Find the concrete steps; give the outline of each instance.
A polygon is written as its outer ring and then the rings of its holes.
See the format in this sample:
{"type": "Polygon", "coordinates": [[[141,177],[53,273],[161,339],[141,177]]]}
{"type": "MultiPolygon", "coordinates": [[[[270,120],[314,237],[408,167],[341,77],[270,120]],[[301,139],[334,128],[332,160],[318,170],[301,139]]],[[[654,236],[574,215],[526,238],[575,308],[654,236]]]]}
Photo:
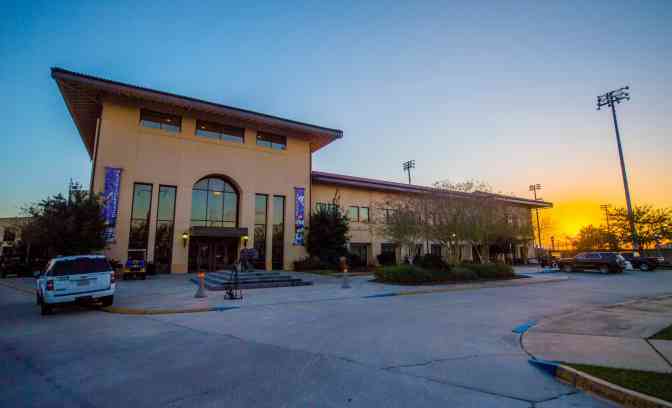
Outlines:
{"type": "MultiPolygon", "coordinates": [[[[250,272],[242,272],[238,274],[239,287],[242,289],[301,286],[312,285],[312,282],[307,281],[278,272],[254,271],[250,272]]],[[[230,285],[233,278],[233,272],[229,271],[220,271],[216,272],[207,273],[205,277],[205,285],[206,289],[215,291],[218,290],[224,290],[230,285]]],[[[192,277],[191,282],[198,283],[197,277],[192,277]]]]}

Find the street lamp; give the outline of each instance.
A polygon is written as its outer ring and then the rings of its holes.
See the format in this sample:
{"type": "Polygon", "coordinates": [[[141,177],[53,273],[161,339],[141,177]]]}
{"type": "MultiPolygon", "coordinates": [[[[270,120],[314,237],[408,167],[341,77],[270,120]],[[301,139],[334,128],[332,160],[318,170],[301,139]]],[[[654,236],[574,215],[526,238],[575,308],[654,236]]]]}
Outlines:
{"type": "MultiPolygon", "coordinates": [[[[535,208],[537,224],[538,240],[539,244],[539,248],[542,248],[541,231],[540,226],[539,209],[535,208]]],[[[529,191],[533,191],[535,201],[539,200],[537,197],[537,191],[542,189],[542,186],[539,184],[533,184],[529,186],[529,191]]]]}
{"type": "Polygon", "coordinates": [[[620,105],[621,101],[630,100],[629,87],[627,86],[606,93],[597,97],[597,110],[600,110],[604,106],[608,106],[611,108],[616,136],[622,175],[625,193],[629,221],[631,229],[632,239],[633,255],[638,249],[637,235],[632,208],[629,187],[623,154],[615,107],[615,103],[620,105]]]}

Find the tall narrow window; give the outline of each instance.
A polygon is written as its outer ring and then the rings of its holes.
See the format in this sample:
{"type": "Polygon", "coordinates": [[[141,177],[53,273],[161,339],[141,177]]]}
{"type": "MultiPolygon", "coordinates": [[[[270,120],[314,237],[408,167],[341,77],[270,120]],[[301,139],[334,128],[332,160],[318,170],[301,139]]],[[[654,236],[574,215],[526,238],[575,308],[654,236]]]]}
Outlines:
{"type": "Polygon", "coordinates": [[[159,188],[157,212],[156,231],[154,255],[154,262],[158,273],[170,273],[170,269],[172,261],[172,254],[174,231],[174,223],[176,192],[176,187],[160,185],[159,188]]]}
{"type": "Polygon", "coordinates": [[[272,248],[272,259],[273,269],[282,269],[284,265],[284,224],[285,202],[285,196],[273,196],[273,225],[272,248]]]}
{"type": "Polygon", "coordinates": [[[267,208],[268,196],[263,194],[256,194],[255,199],[255,214],[254,237],[254,247],[258,254],[257,267],[262,267],[265,265],[266,253],[266,241],[267,215],[267,208]]]}
{"type": "Polygon", "coordinates": [[[128,249],[142,249],[146,250],[148,245],[149,223],[152,195],[152,185],[143,183],[135,183],[134,187],[132,207],[129,238],[129,244],[128,249]]]}
{"type": "Polygon", "coordinates": [[[359,221],[363,223],[365,223],[369,222],[369,208],[367,207],[360,207],[359,210],[359,221]]]}
{"type": "Polygon", "coordinates": [[[348,219],[352,222],[359,222],[359,207],[354,206],[350,206],[348,209],[348,219]]]}
{"type": "Polygon", "coordinates": [[[141,109],[140,114],[140,123],[143,127],[159,129],[165,130],[174,133],[180,132],[181,128],[181,118],[180,116],[157,112],[145,109],[141,109]]]}

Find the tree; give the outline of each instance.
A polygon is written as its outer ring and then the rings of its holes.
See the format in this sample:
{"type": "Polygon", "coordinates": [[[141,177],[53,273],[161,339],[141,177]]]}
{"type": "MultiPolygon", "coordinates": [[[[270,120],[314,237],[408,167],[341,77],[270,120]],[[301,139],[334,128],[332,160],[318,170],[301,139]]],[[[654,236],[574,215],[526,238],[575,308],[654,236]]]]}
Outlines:
{"type": "Polygon", "coordinates": [[[334,265],[337,265],[340,257],[348,255],[347,249],[349,226],[349,222],[345,214],[340,207],[338,193],[338,191],[332,200],[331,204],[318,206],[311,215],[307,238],[306,248],[311,257],[318,257],[320,261],[334,265]]]}
{"type": "Polygon", "coordinates": [[[388,199],[383,203],[377,204],[381,209],[378,221],[378,234],[390,240],[402,248],[407,248],[410,255],[414,254],[412,250],[417,243],[426,237],[427,231],[424,227],[421,217],[422,205],[423,203],[422,198],[403,196],[403,197],[388,199]]]}
{"type": "MultiPolygon", "coordinates": [[[[644,248],[651,247],[658,243],[672,240],[672,209],[668,208],[655,208],[650,205],[645,205],[641,206],[636,206],[633,210],[633,217],[637,233],[638,243],[644,248]]],[[[632,235],[627,210],[624,208],[617,208],[609,212],[610,222],[610,230],[616,235],[622,246],[630,246],[632,235]]]]}
{"type": "Polygon", "coordinates": [[[607,250],[618,250],[618,241],[615,235],[611,232],[606,230],[606,228],[601,226],[594,226],[591,224],[581,228],[575,240],[575,246],[577,250],[582,251],[607,250]]]}
{"type": "Polygon", "coordinates": [[[101,199],[100,195],[92,195],[82,189],[80,184],[74,184],[67,200],[61,193],[35,203],[30,204],[23,208],[23,213],[29,217],[29,221],[22,226],[22,238],[27,244],[46,248],[48,256],[85,254],[102,250],[106,244],[103,234],[105,227],[105,221],[103,216],[101,199]]]}
{"type": "Polygon", "coordinates": [[[455,245],[460,242],[469,242],[474,249],[480,263],[488,261],[482,252],[482,248],[493,249],[495,254],[505,254],[510,253],[514,245],[528,241],[531,237],[532,231],[528,214],[521,217],[514,209],[500,200],[487,183],[472,180],[461,183],[439,182],[434,184],[436,202],[444,202],[440,207],[435,229],[436,233],[436,239],[443,242],[447,240],[455,245]]]}

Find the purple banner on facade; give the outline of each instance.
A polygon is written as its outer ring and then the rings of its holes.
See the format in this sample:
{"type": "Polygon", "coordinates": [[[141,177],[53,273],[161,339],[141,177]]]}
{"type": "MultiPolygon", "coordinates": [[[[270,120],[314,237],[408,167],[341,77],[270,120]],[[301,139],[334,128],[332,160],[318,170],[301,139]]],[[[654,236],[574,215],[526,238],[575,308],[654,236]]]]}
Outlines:
{"type": "Polygon", "coordinates": [[[295,236],[293,241],[293,245],[297,245],[301,246],[305,245],[305,188],[301,187],[295,187],[295,236]]]}
{"type": "Polygon", "coordinates": [[[122,169],[116,168],[106,167],[105,172],[104,197],[103,195],[104,202],[103,213],[106,224],[106,228],[104,234],[106,242],[114,242],[116,239],[116,224],[118,212],[118,208],[121,173],[122,169]]]}

